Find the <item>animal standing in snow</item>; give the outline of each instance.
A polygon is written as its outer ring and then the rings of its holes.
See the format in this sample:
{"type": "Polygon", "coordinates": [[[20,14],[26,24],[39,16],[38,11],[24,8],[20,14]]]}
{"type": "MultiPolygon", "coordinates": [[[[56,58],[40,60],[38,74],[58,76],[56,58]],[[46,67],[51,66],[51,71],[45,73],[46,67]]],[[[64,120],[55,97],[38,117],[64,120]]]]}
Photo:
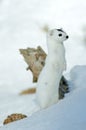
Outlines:
{"type": "Polygon", "coordinates": [[[41,108],[46,108],[53,104],[57,103],[59,99],[59,83],[62,76],[63,71],[66,70],[66,66],[65,53],[65,49],[63,43],[67,38],[68,40],[68,35],[61,29],[52,29],[54,30],[50,30],[47,34],[47,41],[48,51],[48,55],[46,59],[45,65],[41,73],[40,73],[37,85],[36,95],[37,101],[41,108]]]}

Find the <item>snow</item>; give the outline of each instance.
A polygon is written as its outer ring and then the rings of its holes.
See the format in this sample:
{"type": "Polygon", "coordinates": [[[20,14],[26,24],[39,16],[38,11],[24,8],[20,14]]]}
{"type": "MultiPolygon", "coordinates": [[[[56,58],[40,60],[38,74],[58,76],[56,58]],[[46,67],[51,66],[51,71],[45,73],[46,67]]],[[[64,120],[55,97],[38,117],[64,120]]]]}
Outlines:
{"type": "Polygon", "coordinates": [[[34,130],[66,130],[70,129],[71,130],[77,130],[75,129],[82,130],[86,130],[86,96],[86,66],[77,66],[72,69],[70,78],[72,82],[75,89],[65,96],[64,100],[58,101],[60,102],[52,106],[51,107],[44,110],[39,111],[35,113],[30,117],[29,117],[26,119],[9,124],[1,128],[1,130],[12,130],[10,129],[17,130],[29,130],[27,129],[34,130]],[[82,74],[82,79],[81,77],[82,74]]]}
{"type": "Polygon", "coordinates": [[[22,1],[24,0],[0,0],[0,122],[1,130],[7,129],[9,130],[14,129],[18,129],[25,130],[29,129],[52,130],[50,129],[57,130],[68,129],[72,130],[76,129],[81,130],[86,130],[86,120],[85,116],[86,104],[85,102],[86,98],[85,94],[86,88],[85,84],[86,80],[86,48],[86,44],[84,40],[84,36],[86,36],[86,34],[83,34],[83,29],[86,25],[86,19],[85,15],[86,9],[86,4],[85,0],[59,0],[61,1],[55,0],[42,0],[44,1],[36,0],[29,0],[22,1]],[[33,87],[35,84],[32,83],[32,74],[24,69],[27,67],[22,57],[19,53],[18,49],[22,48],[31,47],[35,47],[41,45],[47,52],[46,41],[46,34],[40,29],[46,24],[48,24],[50,28],[57,28],[62,27],[69,35],[69,40],[65,42],[66,53],[67,65],[67,69],[64,74],[69,78],[70,73],[70,82],[69,80],[70,88],[70,93],[66,95],[66,97],[57,104],[45,110],[39,111],[41,112],[33,113],[39,110],[39,108],[36,103],[35,95],[19,96],[20,91],[29,87],[33,87]],[[28,118],[17,122],[15,122],[6,126],[2,126],[3,121],[6,117],[13,113],[22,113],[28,115],[28,118]]]}

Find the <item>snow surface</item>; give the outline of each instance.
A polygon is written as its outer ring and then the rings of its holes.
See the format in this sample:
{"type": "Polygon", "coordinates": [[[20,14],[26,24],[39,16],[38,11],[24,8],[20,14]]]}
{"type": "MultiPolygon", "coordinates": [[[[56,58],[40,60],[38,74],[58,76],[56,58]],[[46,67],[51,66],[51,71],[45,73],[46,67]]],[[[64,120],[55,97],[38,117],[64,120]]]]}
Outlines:
{"type": "Polygon", "coordinates": [[[19,129],[23,130],[29,128],[34,129],[34,127],[38,127],[43,126],[40,129],[48,130],[48,126],[49,128],[54,130],[66,128],[66,130],[70,127],[71,129],[86,130],[86,125],[85,113],[86,108],[85,103],[86,96],[85,91],[86,78],[85,72],[86,74],[86,67],[84,66],[72,68],[76,65],[86,65],[86,45],[85,41],[83,39],[86,34],[83,34],[83,29],[86,24],[86,0],[47,0],[39,1],[41,0],[0,0],[0,126],[2,126],[3,120],[9,115],[13,113],[22,113],[28,115],[28,118],[0,128],[1,129],[19,129]],[[40,109],[39,108],[36,103],[35,99],[35,95],[20,96],[19,94],[21,90],[26,89],[29,87],[34,86],[32,82],[32,74],[24,69],[27,67],[22,57],[19,53],[18,49],[22,48],[33,47],[40,45],[47,51],[46,42],[46,34],[40,29],[46,24],[48,24],[50,28],[57,28],[62,27],[70,36],[69,40],[65,42],[66,53],[67,65],[67,70],[64,74],[69,77],[69,73],[71,74],[70,81],[70,88],[71,92],[67,95],[65,99],[61,101],[56,105],[50,108],[37,113],[30,117],[29,116],[33,113],[40,109]],[[73,70],[70,72],[71,68],[73,70]],[[70,119],[71,115],[73,117],[70,119]],[[56,114],[57,112],[57,116],[55,116],[56,114]],[[39,122],[41,123],[36,123],[39,122]]]}
{"type": "Polygon", "coordinates": [[[67,95],[64,99],[65,100],[58,101],[60,102],[47,109],[43,110],[40,111],[34,114],[26,119],[9,124],[1,128],[1,130],[20,130],[29,130],[27,129],[34,130],[86,130],[86,66],[77,66],[73,68],[71,72],[71,80],[69,81],[72,81],[74,89],[68,94],[67,95]]]}

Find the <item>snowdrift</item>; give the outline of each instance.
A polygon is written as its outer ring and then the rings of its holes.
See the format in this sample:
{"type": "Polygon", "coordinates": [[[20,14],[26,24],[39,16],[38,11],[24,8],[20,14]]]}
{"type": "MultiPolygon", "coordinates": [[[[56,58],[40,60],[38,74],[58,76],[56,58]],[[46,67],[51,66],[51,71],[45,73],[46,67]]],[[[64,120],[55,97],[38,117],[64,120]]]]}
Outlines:
{"type": "Polygon", "coordinates": [[[70,73],[70,88],[71,92],[68,94],[66,96],[63,100],[59,101],[60,102],[56,104],[51,107],[44,110],[39,111],[35,113],[30,117],[27,118],[20,121],[15,122],[2,127],[1,130],[86,130],[86,66],[77,66],[73,68],[70,73]]]}

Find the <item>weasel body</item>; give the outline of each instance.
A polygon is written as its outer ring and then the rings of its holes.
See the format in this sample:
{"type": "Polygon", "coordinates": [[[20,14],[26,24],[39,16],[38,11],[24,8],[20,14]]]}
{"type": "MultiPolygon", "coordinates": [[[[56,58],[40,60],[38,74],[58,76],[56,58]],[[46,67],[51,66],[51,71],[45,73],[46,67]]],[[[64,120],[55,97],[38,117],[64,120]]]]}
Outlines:
{"type": "Polygon", "coordinates": [[[42,71],[39,76],[37,86],[36,95],[37,101],[41,108],[45,108],[53,104],[58,102],[59,98],[59,83],[62,76],[63,71],[66,69],[65,51],[64,45],[63,44],[63,40],[64,42],[67,38],[68,40],[68,36],[63,30],[59,29],[52,29],[54,30],[50,30],[47,35],[47,40],[48,52],[48,56],[47,56],[44,68],[43,67],[42,71]]]}

